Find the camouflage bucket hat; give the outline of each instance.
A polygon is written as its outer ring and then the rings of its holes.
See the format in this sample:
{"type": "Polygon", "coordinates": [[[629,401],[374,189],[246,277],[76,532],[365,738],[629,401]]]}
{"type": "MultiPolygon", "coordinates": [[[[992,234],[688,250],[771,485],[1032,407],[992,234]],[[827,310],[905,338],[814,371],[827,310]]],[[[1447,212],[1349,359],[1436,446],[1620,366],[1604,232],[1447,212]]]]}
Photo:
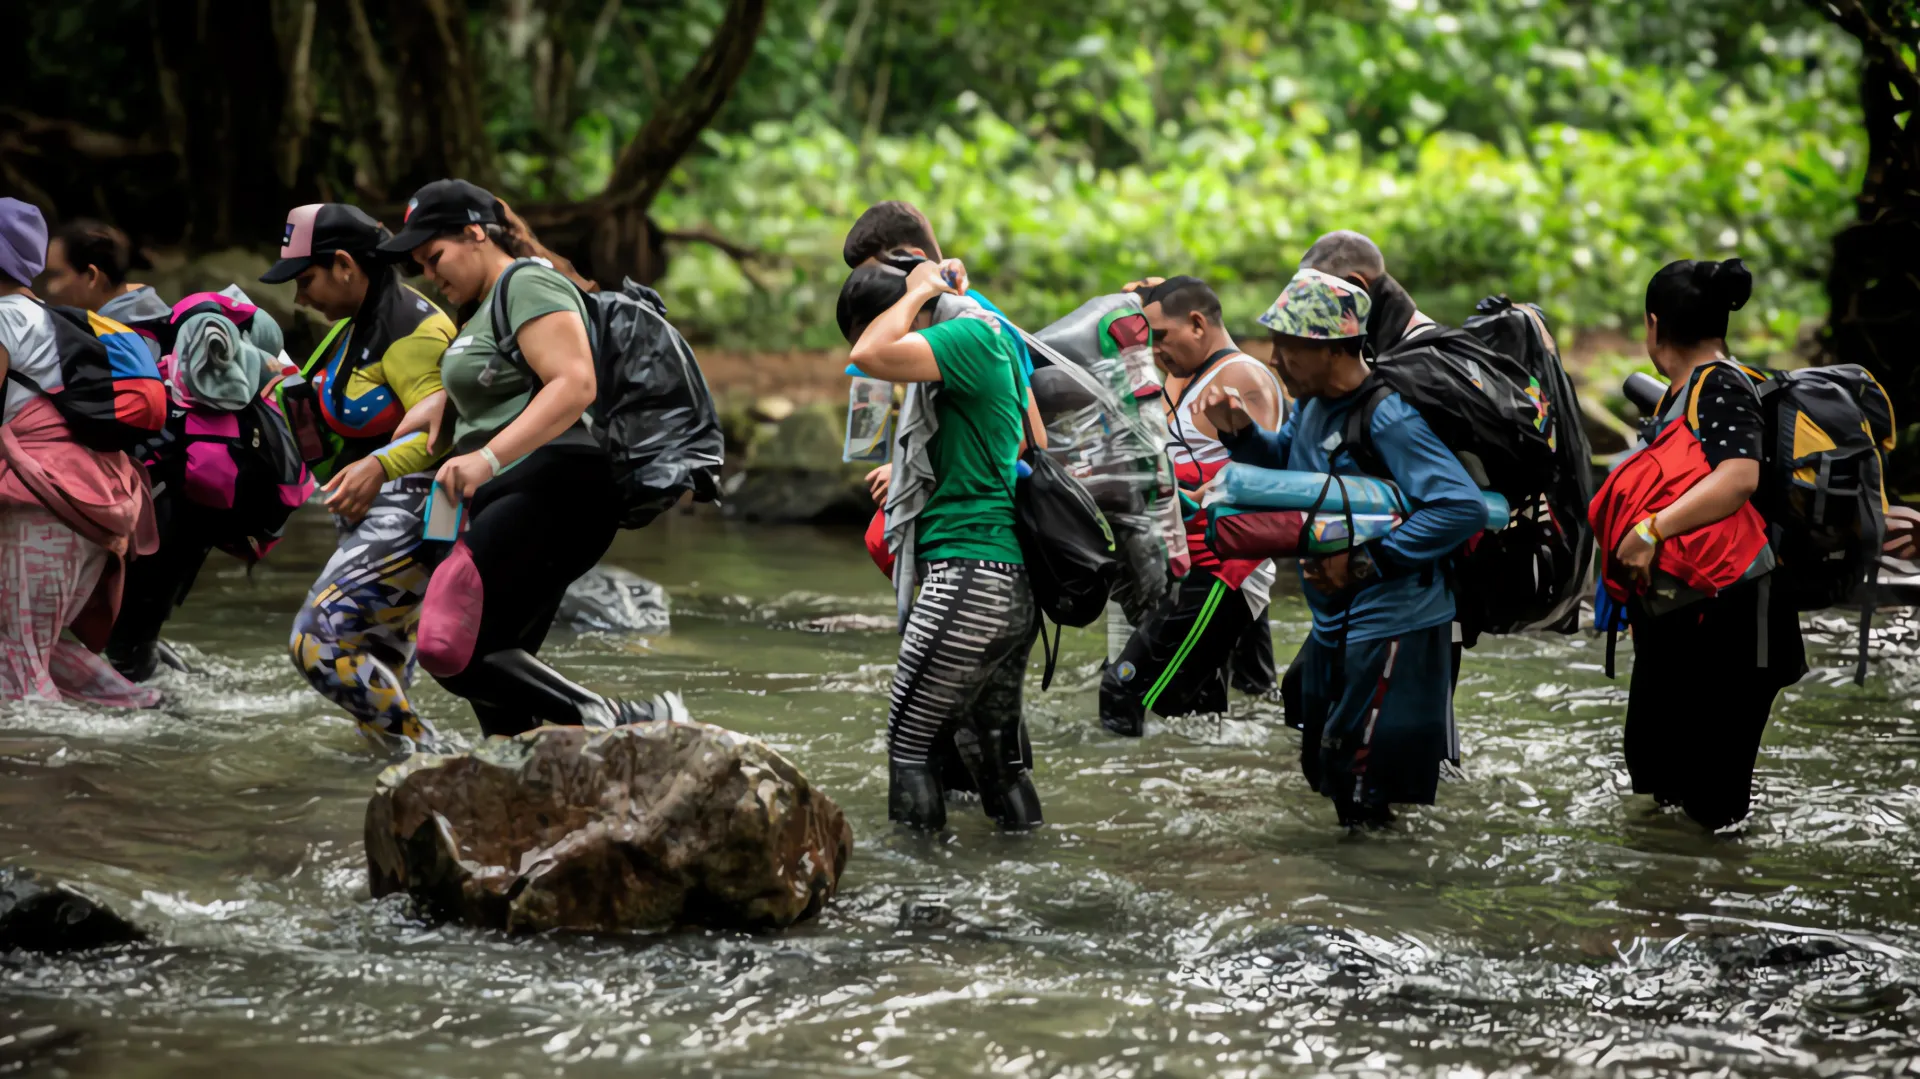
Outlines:
{"type": "Polygon", "coordinates": [[[1371,306],[1369,293],[1355,284],[1314,269],[1301,269],[1258,321],[1276,334],[1318,341],[1346,340],[1364,335],[1371,306]]]}

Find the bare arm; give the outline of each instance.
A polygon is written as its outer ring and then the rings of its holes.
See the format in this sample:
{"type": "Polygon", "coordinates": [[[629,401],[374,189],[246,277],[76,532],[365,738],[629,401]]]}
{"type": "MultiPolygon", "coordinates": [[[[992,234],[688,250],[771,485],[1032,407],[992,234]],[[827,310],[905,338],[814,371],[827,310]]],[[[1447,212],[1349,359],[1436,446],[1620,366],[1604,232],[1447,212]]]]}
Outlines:
{"type": "MultiPolygon", "coordinates": [[[[1026,405],[1028,421],[1038,448],[1043,449],[1047,448],[1047,433],[1038,411],[1036,400],[1030,388],[1027,392],[1026,405]]],[[[1023,436],[1022,445],[1022,451],[1028,448],[1027,443],[1023,436]]]]}
{"type": "Polygon", "coordinates": [[[574,425],[595,399],[597,385],[589,341],[583,321],[576,311],[554,311],[526,322],[518,331],[518,342],[527,364],[542,383],[523,411],[487,443],[503,465],[516,461],[547,444],[574,425]]]}
{"type": "Polygon", "coordinates": [[[1756,493],[1760,479],[1760,462],[1748,459],[1724,461],[1705,479],[1696,484],[1671,505],[1655,514],[1654,526],[1659,535],[1670,538],[1721,521],[1737,512],[1756,493]]]}
{"type": "Polygon", "coordinates": [[[852,348],[849,360],[868,376],[897,383],[935,382],[941,378],[930,343],[913,331],[913,324],[923,307],[943,292],[964,292],[967,284],[964,268],[956,259],[943,263],[928,262],[917,266],[909,276],[907,292],[900,300],[870,323],[852,348]],[[941,276],[943,269],[952,269],[958,286],[948,284],[941,276]]]}
{"type": "MultiPolygon", "coordinates": [[[[1758,487],[1760,476],[1760,463],[1749,458],[1724,461],[1671,505],[1653,515],[1653,528],[1661,538],[1670,538],[1718,522],[1732,515],[1749,500],[1758,487]]],[[[1658,547],[1641,536],[1636,528],[1623,536],[1615,551],[1615,557],[1629,580],[1649,581],[1658,547]]]]}
{"type": "MultiPolygon", "coordinates": [[[[1220,372],[1209,386],[1209,391],[1214,387],[1231,388],[1238,391],[1242,414],[1251,418],[1264,430],[1278,430],[1282,415],[1279,391],[1274,380],[1262,367],[1237,362],[1220,372]]],[[[1203,405],[1197,403],[1192,411],[1195,423],[1204,433],[1217,438],[1219,433],[1203,405]]],[[[1206,399],[1215,400],[1210,393],[1206,399]]]]}
{"type": "Polygon", "coordinates": [[[577,311],[550,312],[522,324],[517,337],[526,362],[541,382],[524,411],[491,438],[483,451],[463,454],[442,463],[435,480],[463,501],[498,473],[485,454],[489,450],[502,469],[545,445],[577,423],[596,395],[596,379],[585,325],[577,311]]]}

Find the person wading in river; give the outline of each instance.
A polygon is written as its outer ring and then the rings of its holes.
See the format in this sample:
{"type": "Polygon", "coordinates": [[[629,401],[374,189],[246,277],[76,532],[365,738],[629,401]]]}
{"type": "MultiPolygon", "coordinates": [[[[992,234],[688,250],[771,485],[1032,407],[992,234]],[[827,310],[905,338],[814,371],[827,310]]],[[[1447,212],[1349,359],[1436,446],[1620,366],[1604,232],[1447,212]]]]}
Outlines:
{"type": "MultiPolygon", "coordinates": [[[[1342,825],[1372,828],[1390,822],[1393,803],[1432,804],[1442,760],[1454,755],[1450,644],[1455,602],[1439,563],[1484,526],[1485,504],[1461,464],[1410,405],[1390,391],[1374,411],[1368,433],[1381,465],[1414,509],[1390,535],[1343,553],[1300,560],[1304,594],[1313,613],[1313,631],[1294,664],[1302,669],[1303,767],[1316,790],[1332,800],[1342,825]]],[[[1279,431],[1262,430],[1235,396],[1219,386],[1208,387],[1200,404],[1234,459],[1262,467],[1325,473],[1366,474],[1343,439],[1346,418],[1370,372],[1361,351],[1371,305],[1367,293],[1347,280],[1304,268],[1262,317],[1300,401],[1279,431]]]]}
{"type": "MultiPolygon", "coordinates": [[[[1163,715],[1225,712],[1229,671],[1243,637],[1253,636],[1256,653],[1264,640],[1264,671],[1272,673],[1270,638],[1264,620],[1275,569],[1270,560],[1221,560],[1206,545],[1207,515],[1196,504],[1186,522],[1193,569],[1170,598],[1138,627],[1119,657],[1105,669],[1100,688],[1100,720],[1114,734],[1141,736],[1149,709],[1163,715]]],[[[1266,365],[1240,351],[1224,327],[1220,301],[1200,279],[1183,275],[1148,285],[1141,292],[1155,359],[1168,375],[1170,447],[1178,482],[1189,500],[1227,464],[1228,454],[1211,422],[1195,408],[1207,388],[1220,387],[1238,393],[1249,415],[1265,429],[1278,429],[1285,414],[1285,393],[1266,365]]]]}
{"type": "Polygon", "coordinates": [[[1039,619],[1015,527],[1013,495],[1024,420],[1037,439],[1043,431],[1008,331],[997,317],[974,308],[934,325],[932,305],[941,295],[967,291],[963,265],[923,261],[907,274],[890,265],[862,265],[850,275],[841,292],[837,316],[855,365],[870,377],[916,385],[928,394],[937,424],[925,449],[925,466],[901,464],[902,484],[926,482],[929,490],[912,522],[918,589],[905,626],[888,714],[889,818],[918,829],[939,832],[946,823],[945,793],[932,755],[946,740],[965,741],[984,809],[1006,831],[1041,825],[1041,809],[1022,750],[1022,680],[1039,619]]]}
{"type": "Polygon", "coordinates": [[[98,451],[80,443],[48,395],[66,388],[54,317],[28,287],[43,266],[47,248],[46,226],[38,208],[13,198],[0,198],[0,699],[74,700],[117,706],[150,707],[159,703],[159,693],[131,684],[97,656],[117,615],[126,560],[152,551],[157,543],[152,504],[141,468],[127,453],[98,451]]]}
{"type": "MultiPolygon", "coordinates": [[[[922,211],[908,201],[891,200],[873,204],[855,221],[843,244],[843,260],[851,270],[888,256],[908,256],[940,262],[944,257],[932,227],[922,211]]],[[[980,291],[970,286],[964,293],[1000,321],[1011,337],[1023,378],[1030,380],[1034,369],[1030,351],[1014,323],[980,291]]],[[[865,478],[877,506],[884,504],[893,466],[889,462],[872,469],[865,478]]]]}
{"type": "MultiPolygon", "coordinates": [[[[1742,308],[1752,292],[1752,276],[1739,261],[1675,261],[1653,276],[1646,293],[1645,342],[1649,357],[1671,385],[1656,414],[1684,424],[1694,437],[1681,441],[1657,438],[1643,453],[1660,454],[1662,476],[1683,476],[1690,467],[1698,477],[1676,500],[1637,519],[1621,538],[1605,570],[1642,586],[1650,580],[1657,552],[1694,533],[1712,533],[1717,551],[1741,551],[1740,565],[1727,564],[1731,580],[1712,597],[1698,597],[1674,609],[1658,609],[1649,593],[1636,587],[1627,601],[1635,654],[1625,725],[1625,754],[1634,790],[1680,808],[1703,826],[1718,829],[1743,819],[1750,809],[1754,763],[1774,699],[1808,669],[1799,619],[1783,590],[1766,589],[1765,520],[1749,502],[1760,486],[1765,429],[1754,382],[1728,359],[1726,340],[1732,311],[1742,308]]],[[[1619,521],[1594,520],[1596,535],[1628,525],[1619,521]]]]}
{"type": "Polygon", "coordinates": [[[452,304],[478,304],[442,356],[441,375],[454,416],[452,457],[441,465],[434,480],[465,508],[466,530],[434,572],[423,603],[418,640],[419,663],[448,690],[470,701],[487,735],[512,735],[549,723],[602,726],[685,716],[677,694],[641,702],[608,698],[579,686],[536,658],[568,585],[605,555],[619,526],[610,460],[584,416],[596,396],[596,376],[586,323],[586,300],[577,286],[553,266],[522,223],[494,195],[462,179],[429,183],[411,198],[401,232],[378,246],[388,257],[410,256],[452,304]],[[491,316],[497,282],[517,260],[529,260],[514,273],[504,309],[511,340],[496,340],[491,316]]]}
{"type": "Polygon", "coordinates": [[[133,269],[138,268],[133,247],[124,231],[90,219],[75,219],[57,230],[49,246],[43,288],[48,302],[95,311],[134,330],[146,340],[150,352],[157,361],[162,354],[160,338],[172,315],[171,306],[151,286],[126,280],[133,269]]]}
{"type": "Polygon", "coordinates": [[[301,371],[310,392],[305,411],[293,409],[311,428],[301,432],[323,456],[308,463],[325,490],[339,542],[295,619],[289,647],[294,664],[316,690],[346,710],[375,745],[395,747],[434,742],[432,727],[415,712],[409,696],[419,611],[440,545],[423,541],[421,528],[437,458],[426,433],[393,437],[405,413],[442,394],[439,360],[455,333],[452,321],[421,294],[401,282],[394,266],[375,253],[392,234],[359,208],[330,202],[297,207],[289,214],[280,260],[259,279],[267,283],[297,282],[296,302],[336,321],[301,371]]]}

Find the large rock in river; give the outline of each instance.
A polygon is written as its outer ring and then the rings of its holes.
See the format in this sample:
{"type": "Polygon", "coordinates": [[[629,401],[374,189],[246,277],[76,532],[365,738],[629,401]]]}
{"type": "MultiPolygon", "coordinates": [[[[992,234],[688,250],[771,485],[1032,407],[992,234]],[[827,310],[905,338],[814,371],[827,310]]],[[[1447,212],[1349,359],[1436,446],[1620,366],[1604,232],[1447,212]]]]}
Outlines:
{"type": "Polygon", "coordinates": [[[455,756],[418,755],[381,773],[368,808],[365,833],[371,888],[375,897],[406,890],[441,917],[503,930],[653,931],[685,926],[762,930],[780,928],[816,915],[833,894],[852,849],[852,832],[838,806],[781,756],[757,740],[708,724],[663,722],[600,730],[550,726],[455,756]]]}
{"type": "Polygon", "coordinates": [[[0,867],[0,953],[16,950],[53,954],[89,950],[114,945],[145,941],[146,934],[97,901],[67,885],[55,882],[23,869],[0,867]]]}

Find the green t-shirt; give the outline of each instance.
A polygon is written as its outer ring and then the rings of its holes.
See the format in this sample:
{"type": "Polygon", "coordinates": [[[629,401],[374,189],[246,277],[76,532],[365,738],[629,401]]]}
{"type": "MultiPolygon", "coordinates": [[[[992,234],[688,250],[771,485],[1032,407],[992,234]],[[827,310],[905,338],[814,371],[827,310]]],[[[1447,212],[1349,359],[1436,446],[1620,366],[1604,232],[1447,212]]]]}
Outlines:
{"type": "Polygon", "coordinates": [[[1023,560],[1015,531],[1015,514],[1011,495],[1016,479],[1015,464],[1022,438],[1025,391],[1020,379],[1018,353],[1002,325],[991,317],[961,316],[919,332],[930,344],[941,376],[942,391],[938,398],[938,429],[928,448],[937,483],[917,520],[917,557],[922,560],[962,558],[1021,564],[1023,560]]]}
{"type": "MultiPolygon", "coordinates": [[[[461,327],[441,358],[440,376],[457,415],[454,437],[454,453],[475,452],[526,409],[538,380],[513,362],[494,337],[491,308],[496,281],[480,300],[476,314],[461,327]]],[[[509,328],[516,336],[525,323],[554,312],[573,311],[587,318],[584,302],[577,288],[559,272],[540,263],[529,263],[514,272],[507,296],[509,328]]],[[[577,425],[549,444],[574,443],[593,445],[592,436],[583,425],[577,425]]]]}

